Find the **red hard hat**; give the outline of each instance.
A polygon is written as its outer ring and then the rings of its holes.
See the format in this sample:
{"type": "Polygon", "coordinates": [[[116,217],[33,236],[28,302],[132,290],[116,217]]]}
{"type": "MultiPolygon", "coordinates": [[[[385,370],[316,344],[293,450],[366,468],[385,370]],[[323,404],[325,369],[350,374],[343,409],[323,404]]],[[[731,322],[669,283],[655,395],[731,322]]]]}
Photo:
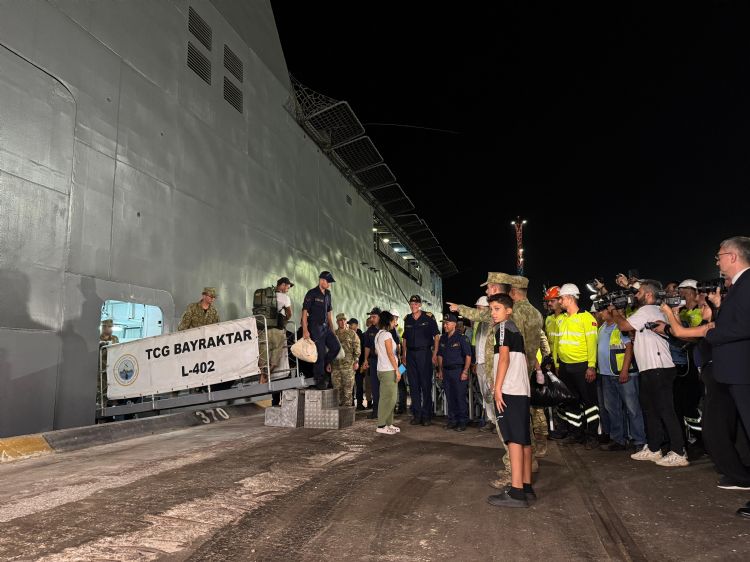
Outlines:
{"type": "Polygon", "coordinates": [[[548,288],[544,295],[544,300],[546,301],[555,299],[560,297],[560,287],[558,286],[553,286],[549,288],[548,288]]]}

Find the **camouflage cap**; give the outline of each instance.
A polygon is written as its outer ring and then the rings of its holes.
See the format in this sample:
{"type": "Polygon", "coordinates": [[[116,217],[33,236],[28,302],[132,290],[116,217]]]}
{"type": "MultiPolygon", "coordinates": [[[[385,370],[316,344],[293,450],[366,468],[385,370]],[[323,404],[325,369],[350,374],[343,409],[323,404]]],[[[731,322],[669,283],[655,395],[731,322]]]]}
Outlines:
{"type": "Polygon", "coordinates": [[[205,295],[211,296],[211,297],[215,298],[217,297],[217,293],[215,288],[213,287],[204,287],[202,294],[205,295]]]}
{"type": "Polygon", "coordinates": [[[527,289],[529,284],[529,279],[525,277],[521,276],[510,276],[510,283],[513,288],[523,289],[527,289]]]}
{"type": "Polygon", "coordinates": [[[111,319],[106,319],[101,321],[102,326],[108,326],[112,327],[113,325],[113,320],[111,319]]]}
{"type": "Polygon", "coordinates": [[[481,288],[491,283],[498,284],[511,284],[511,276],[505,273],[499,272],[489,272],[488,277],[486,282],[480,285],[481,288]]]}
{"type": "Polygon", "coordinates": [[[347,319],[347,315],[343,313],[340,313],[336,315],[336,320],[345,320],[347,319]]]}

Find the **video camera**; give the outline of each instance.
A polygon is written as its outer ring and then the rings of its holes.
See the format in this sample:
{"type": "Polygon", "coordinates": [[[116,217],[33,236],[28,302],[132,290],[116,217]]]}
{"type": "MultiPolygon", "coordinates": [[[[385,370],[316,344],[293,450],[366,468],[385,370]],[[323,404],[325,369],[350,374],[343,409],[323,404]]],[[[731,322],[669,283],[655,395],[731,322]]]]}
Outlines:
{"type": "Polygon", "coordinates": [[[620,290],[597,296],[593,301],[594,308],[598,312],[607,308],[611,305],[618,310],[623,310],[630,306],[635,305],[635,300],[633,292],[630,290],[620,290]]]}
{"type": "Polygon", "coordinates": [[[697,292],[703,294],[714,293],[716,289],[720,289],[720,294],[724,295],[728,292],[725,283],[725,279],[721,278],[717,278],[715,279],[698,282],[697,287],[697,292]]]}
{"type": "Polygon", "coordinates": [[[685,306],[685,301],[678,295],[674,295],[668,296],[664,290],[661,290],[656,293],[655,297],[656,301],[656,305],[666,304],[670,307],[685,306]]]}

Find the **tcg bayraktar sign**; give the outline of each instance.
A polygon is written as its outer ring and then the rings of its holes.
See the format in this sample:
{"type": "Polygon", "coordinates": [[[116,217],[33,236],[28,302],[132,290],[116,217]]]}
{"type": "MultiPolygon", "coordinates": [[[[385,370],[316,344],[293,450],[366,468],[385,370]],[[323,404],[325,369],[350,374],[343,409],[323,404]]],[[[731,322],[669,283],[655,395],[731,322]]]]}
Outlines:
{"type": "Polygon", "coordinates": [[[238,379],[259,373],[258,361],[259,353],[256,322],[254,318],[244,318],[166,335],[153,337],[109,347],[107,355],[108,400],[159,394],[238,379]]]}

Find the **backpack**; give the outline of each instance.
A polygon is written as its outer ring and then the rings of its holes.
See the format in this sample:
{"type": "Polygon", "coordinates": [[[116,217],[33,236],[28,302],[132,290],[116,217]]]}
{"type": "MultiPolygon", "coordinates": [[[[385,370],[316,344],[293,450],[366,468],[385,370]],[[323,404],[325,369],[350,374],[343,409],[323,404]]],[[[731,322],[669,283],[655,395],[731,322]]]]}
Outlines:
{"type": "Polygon", "coordinates": [[[253,315],[261,315],[265,317],[267,327],[272,328],[285,328],[286,317],[278,311],[278,307],[275,287],[267,287],[255,290],[253,300],[253,306],[252,311],[253,315]]]}

